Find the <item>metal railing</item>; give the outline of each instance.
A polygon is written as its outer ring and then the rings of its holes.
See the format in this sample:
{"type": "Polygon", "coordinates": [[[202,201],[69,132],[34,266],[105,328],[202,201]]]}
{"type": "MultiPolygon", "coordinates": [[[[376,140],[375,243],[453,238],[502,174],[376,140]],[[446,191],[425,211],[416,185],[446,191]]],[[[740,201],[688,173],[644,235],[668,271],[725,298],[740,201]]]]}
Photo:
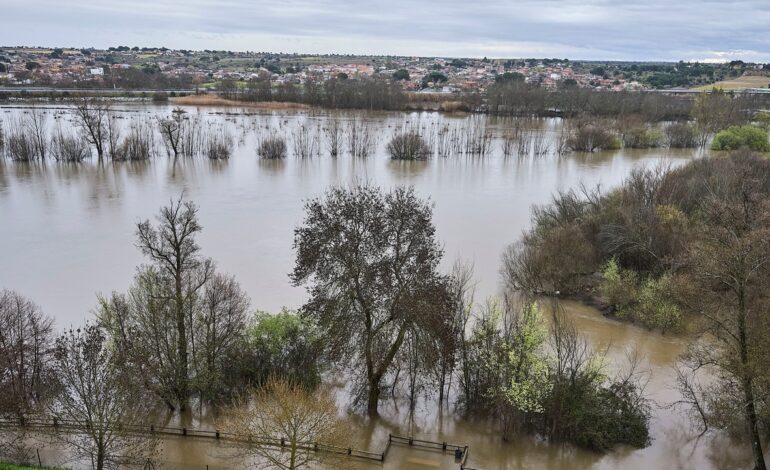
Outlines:
{"type": "MultiPolygon", "coordinates": [[[[459,464],[460,470],[472,470],[466,466],[469,453],[469,446],[413,438],[413,436],[402,436],[389,434],[387,442],[381,452],[377,452],[316,442],[299,442],[297,446],[301,450],[330,453],[376,462],[384,462],[392,445],[405,445],[410,447],[436,451],[444,453],[454,453],[455,459],[459,464]]],[[[262,437],[256,438],[214,430],[209,430],[184,427],[130,424],[117,426],[116,430],[132,433],[143,434],[148,433],[166,438],[177,437],[194,438],[227,441],[239,443],[246,446],[258,444],[283,448],[290,444],[285,438],[262,437]]],[[[20,418],[0,418],[0,428],[17,427],[39,430],[45,430],[79,432],[86,432],[89,428],[86,423],[74,420],[65,420],[49,417],[22,417],[20,418]]]]}

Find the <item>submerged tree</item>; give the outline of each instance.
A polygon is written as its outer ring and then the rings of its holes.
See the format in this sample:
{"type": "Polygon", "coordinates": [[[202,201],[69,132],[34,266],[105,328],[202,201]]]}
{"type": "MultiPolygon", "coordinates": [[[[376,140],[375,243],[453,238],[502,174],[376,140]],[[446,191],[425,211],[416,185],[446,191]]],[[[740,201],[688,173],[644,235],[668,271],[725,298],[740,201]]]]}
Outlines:
{"type": "Polygon", "coordinates": [[[225,414],[221,424],[223,430],[248,440],[249,445],[241,451],[261,458],[268,468],[291,470],[308,467],[333,458],[335,454],[324,452],[324,446],[349,447],[351,434],[349,426],[339,419],[337,406],[329,390],[310,391],[302,386],[282,379],[270,378],[263,388],[254,390],[237,401],[225,414]]]}
{"type": "Polygon", "coordinates": [[[412,188],[399,187],[386,194],[372,186],[358,186],[351,189],[334,188],[328,191],[324,198],[312,200],[306,204],[306,220],[295,231],[294,245],[297,255],[292,278],[295,285],[307,284],[311,298],[302,308],[303,314],[316,318],[323,333],[328,339],[327,350],[336,363],[348,365],[362,381],[358,385],[360,397],[365,399],[369,414],[376,414],[382,385],[407,337],[411,332],[428,331],[439,317],[452,314],[449,278],[437,272],[443,253],[435,239],[431,207],[416,196],[412,188]]]}
{"type": "Polygon", "coordinates": [[[202,256],[195,236],[202,230],[197,218],[197,206],[180,199],[161,209],[157,227],[146,221],[137,225],[137,245],[152,263],[140,268],[127,295],[114,294],[100,303],[99,319],[115,340],[118,348],[124,350],[129,363],[138,370],[147,387],[151,389],[173,409],[188,410],[193,391],[206,401],[216,399],[225,388],[223,370],[230,350],[235,347],[242,336],[249,302],[237,282],[232,278],[216,274],[211,260],[202,256]]]}
{"type": "Polygon", "coordinates": [[[22,417],[26,414],[40,409],[50,396],[55,384],[49,364],[52,338],[52,320],[41,312],[38,306],[16,292],[4,290],[0,292],[0,415],[12,415],[16,417],[22,417]]]}
{"type": "MultiPolygon", "coordinates": [[[[26,415],[41,411],[56,392],[57,384],[51,365],[52,320],[41,312],[38,306],[16,292],[5,290],[1,290],[0,295],[0,419],[23,420],[26,415]]],[[[31,455],[31,449],[28,444],[26,431],[23,427],[16,428],[10,427],[0,431],[0,456],[19,462],[29,462],[31,455]]]]}
{"type": "Polygon", "coordinates": [[[147,416],[149,408],[140,383],[124,368],[119,353],[108,344],[104,330],[94,325],[87,325],[83,329],[71,330],[56,340],[54,366],[62,387],[51,410],[64,428],[57,430],[56,437],[70,448],[76,457],[91,461],[94,469],[113,468],[124,462],[151,455],[155,446],[155,441],[150,433],[137,429],[147,416]]]}
{"type": "Polygon", "coordinates": [[[105,148],[108,138],[110,123],[109,103],[92,98],[85,97],[78,101],[74,109],[74,115],[77,123],[88,142],[96,148],[97,154],[100,161],[104,158],[105,148]]]}
{"type": "Polygon", "coordinates": [[[179,408],[183,411],[189,404],[190,393],[189,386],[189,364],[188,337],[186,315],[191,311],[190,304],[212,275],[213,269],[210,260],[202,258],[199,254],[200,248],[195,239],[196,234],[200,232],[202,228],[197,219],[197,207],[191,202],[183,202],[181,198],[167,206],[162,208],[158,220],[158,227],[153,227],[148,220],[137,225],[137,246],[152,261],[155,272],[164,285],[171,287],[168,292],[164,292],[160,297],[169,302],[170,312],[175,323],[176,363],[176,373],[173,393],[179,408]]]}
{"type": "Polygon", "coordinates": [[[697,406],[699,419],[703,420],[704,430],[710,426],[743,428],[751,444],[756,469],[766,469],[761,443],[761,426],[759,410],[765,407],[768,390],[767,353],[766,341],[769,328],[766,318],[770,280],[770,207],[761,193],[766,184],[751,165],[733,165],[716,180],[708,182],[712,196],[703,205],[705,220],[696,243],[691,248],[693,269],[692,276],[696,290],[692,304],[705,318],[705,333],[714,340],[693,343],[685,357],[685,364],[694,369],[715,368],[718,383],[703,390],[691,382],[692,374],[680,373],[680,384],[691,402],[697,406]]]}

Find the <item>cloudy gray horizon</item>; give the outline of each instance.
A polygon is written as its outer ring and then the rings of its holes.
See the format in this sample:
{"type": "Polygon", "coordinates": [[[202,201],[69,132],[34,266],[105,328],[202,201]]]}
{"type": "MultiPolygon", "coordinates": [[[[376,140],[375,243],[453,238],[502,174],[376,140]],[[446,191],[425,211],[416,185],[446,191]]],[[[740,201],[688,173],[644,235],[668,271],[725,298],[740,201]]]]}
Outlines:
{"type": "Polygon", "coordinates": [[[93,47],[126,46],[253,51],[424,56],[512,58],[529,57],[555,57],[575,60],[712,61],[739,60],[770,63],[770,0],[715,1],[711,0],[614,0],[492,0],[431,2],[416,0],[258,0],[251,2],[244,0],[78,0],[70,2],[59,0],[1,0],[0,46],[93,47]]]}

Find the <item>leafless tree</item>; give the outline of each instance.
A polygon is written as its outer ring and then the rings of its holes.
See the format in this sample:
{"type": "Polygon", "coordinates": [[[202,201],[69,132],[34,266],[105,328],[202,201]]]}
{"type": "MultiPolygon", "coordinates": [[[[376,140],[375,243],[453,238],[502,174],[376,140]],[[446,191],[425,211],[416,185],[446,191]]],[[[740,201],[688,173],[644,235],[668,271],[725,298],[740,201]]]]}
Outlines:
{"type": "Polygon", "coordinates": [[[341,123],[337,118],[328,119],[327,127],[325,128],[325,132],[327,139],[327,144],[329,152],[332,157],[338,156],[340,152],[342,144],[343,130],[341,123]]]}
{"type": "Polygon", "coordinates": [[[153,263],[140,267],[127,295],[116,294],[99,300],[98,320],[109,333],[117,348],[123,352],[127,367],[134,369],[137,377],[172,409],[188,410],[192,395],[197,395],[201,402],[214,402],[231,393],[234,386],[225,380],[226,361],[235,356],[234,349],[239,346],[244,333],[249,300],[234,278],[215,273],[213,262],[201,256],[195,237],[201,228],[197,219],[197,206],[179,199],[161,210],[158,226],[154,227],[148,222],[140,223],[137,231],[138,245],[153,263]]]}
{"type": "Polygon", "coordinates": [[[333,463],[336,469],[344,463],[336,454],[323,451],[331,446],[343,448],[349,447],[352,434],[349,425],[340,420],[336,403],[327,389],[320,389],[314,392],[281,379],[271,378],[265,387],[254,391],[238,400],[232,408],[226,412],[220,428],[226,431],[247,439],[249,443],[247,452],[265,462],[268,468],[291,470],[310,467],[320,462],[333,463]]]}
{"type": "Polygon", "coordinates": [[[140,222],[137,227],[137,246],[152,262],[158,276],[166,278],[171,291],[161,297],[168,303],[171,315],[175,322],[176,362],[176,375],[173,393],[176,403],[182,411],[189,406],[190,393],[189,378],[188,326],[186,315],[195,297],[212,275],[213,269],[211,261],[200,256],[200,248],[195,238],[202,228],[198,221],[197,214],[198,208],[192,202],[184,201],[180,198],[161,209],[157,226],[153,226],[149,221],[140,222]]]}
{"type": "Polygon", "coordinates": [[[183,115],[181,110],[175,109],[172,113],[172,117],[166,118],[158,119],[158,126],[160,133],[168,154],[176,159],[182,151],[181,139],[184,134],[183,131],[183,115]]]}
{"type": "Polygon", "coordinates": [[[45,112],[37,106],[32,106],[24,117],[24,124],[25,132],[29,133],[34,144],[35,153],[43,160],[46,158],[48,145],[47,128],[47,118],[45,112]]]}
{"type": "MultiPolygon", "coordinates": [[[[714,368],[721,379],[719,389],[712,388],[707,396],[712,404],[732,405],[732,416],[742,416],[742,422],[753,451],[755,469],[766,469],[761,444],[758,410],[763,404],[760,386],[767,376],[762,354],[769,326],[764,318],[768,304],[768,287],[770,283],[770,211],[764,198],[759,196],[765,183],[757,171],[753,169],[750,157],[733,156],[733,162],[724,169],[717,186],[707,182],[710,195],[704,203],[702,210],[708,223],[702,228],[698,241],[690,246],[693,280],[698,292],[691,301],[705,319],[705,333],[716,343],[704,348],[700,342],[692,343],[684,362],[694,371],[706,366],[714,368]],[[734,162],[742,158],[747,159],[740,165],[734,162]]],[[[688,385],[694,382],[680,380],[680,384],[688,385]]],[[[700,415],[708,417],[708,410],[700,415]]]]}
{"type": "MultiPolygon", "coordinates": [[[[4,290],[0,292],[0,419],[10,419],[18,422],[24,419],[26,415],[33,414],[42,410],[55,393],[57,384],[50,363],[52,320],[44,315],[36,305],[16,292],[4,290]]],[[[26,431],[23,427],[9,427],[0,431],[0,456],[22,463],[28,462],[31,456],[26,431]]]]}
{"type": "Polygon", "coordinates": [[[26,414],[40,410],[49,396],[54,383],[49,366],[52,328],[52,320],[41,312],[38,306],[16,292],[4,290],[0,292],[0,414],[22,417],[26,414]]]}
{"type": "Polygon", "coordinates": [[[90,150],[87,143],[81,135],[70,133],[65,133],[59,125],[57,127],[53,134],[51,142],[51,154],[57,161],[68,162],[79,162],[90,156],[90,150]]]}
{"type": "Polygon", "coordinates": [[[196,388],[202,396],[203,400],[214,401],[222,394],[221,389],[225,386],[223,372],[229,357],[228,353],[238,346],[244,330],[249,303],[248,298],[234,278],[215,273],[206,284],[196,306],[194,316],[191,320],[193,334],[191,346],[194,362],[196,388]]]}
{"type": "Polygon", "coordinates": [[[109,114],[110,106],[108,102],[92,98],[83,97],[77,103],[74,108],[73,112],[77,123],[86,138],[96,149],[99,161],[102,161],[105,153],[105,144],[108,138],[109,114]]]}
{"type": "Polygon", "coordinates": [[[56,340],[54,367],[63,387],[51,409],[61,425],[56,434],[57,439],[68,446],[76,458],[90,460],[94,469],[115,468],[120,464],[151,455],[155,446],[155,440],[149,431],[138,428],[148,414],[148,402],[143,395],[141,383],[124,368],[119,355],[107,342],[105,334],[98,326],[88,325],[81,329],[69,331],[56,340]]]}
{"type": "Polygon", "coordinates": [[[348,123],[347,129],[348,149],[352,156],[359,158],[363,158],[369,156],[374,149],[376,142],[375,134],[371,126],[362,119],[356,118],[348,123]]]}

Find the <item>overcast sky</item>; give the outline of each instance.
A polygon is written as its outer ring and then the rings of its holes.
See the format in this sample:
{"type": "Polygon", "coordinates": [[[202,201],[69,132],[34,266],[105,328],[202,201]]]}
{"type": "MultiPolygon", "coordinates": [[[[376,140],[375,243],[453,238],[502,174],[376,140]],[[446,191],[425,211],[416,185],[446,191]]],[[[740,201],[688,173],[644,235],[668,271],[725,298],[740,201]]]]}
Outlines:
{"type": "Polygon", "coordinates": [[[576,59],[632,60],[744,60],[770,63],[770,0],[447,0],[439,1],[403,0],[0,0],[0,45],[104,47],[121,45],[194,49],[219,49],[251,51],[489,57],[554,57],[576,59]]]}

